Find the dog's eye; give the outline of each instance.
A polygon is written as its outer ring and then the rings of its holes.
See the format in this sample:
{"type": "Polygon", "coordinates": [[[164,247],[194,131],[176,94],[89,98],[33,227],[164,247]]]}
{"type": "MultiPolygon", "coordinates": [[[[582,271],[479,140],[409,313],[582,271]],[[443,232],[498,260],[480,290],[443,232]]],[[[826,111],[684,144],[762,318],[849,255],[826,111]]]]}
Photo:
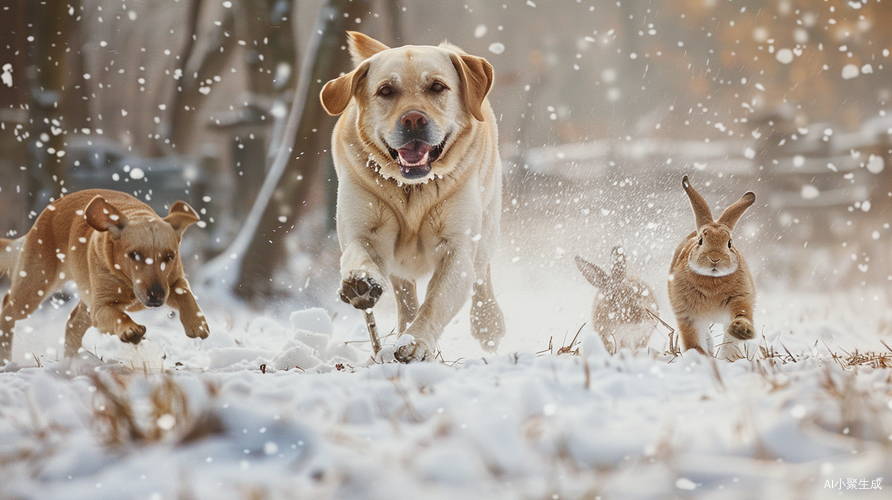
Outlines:
{"type": "Polygon", "coordinates": [[[447,90],[447,88],[443,83],[439,82],[435,82],[430,86],[430,90],[435,93],[440,93],[446,90],[447,90]]]}
{"type": "Polygon", "coordinates": [[[377,90],[377,95],[386,97],[392,95],[393,91],[393,88],[389,85],[383,85],[377,90]]]}

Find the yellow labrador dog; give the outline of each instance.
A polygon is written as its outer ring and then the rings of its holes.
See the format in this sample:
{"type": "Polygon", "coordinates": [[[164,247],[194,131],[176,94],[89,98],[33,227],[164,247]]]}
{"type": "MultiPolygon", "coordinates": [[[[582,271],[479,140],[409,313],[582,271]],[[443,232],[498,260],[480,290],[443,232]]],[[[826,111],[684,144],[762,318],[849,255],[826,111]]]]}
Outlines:
{"type": "Polygon", "coordinates": [[[486,350],[494,351],[505,331],[503,316],[493,293],[489,262],[498,245],[501,204],[501,171],[495,117],[486,97],[493,83],[493,69],[485,59],[466,54],[453,45],[389,47],[360,33],[348,32],[350,50],[356,69],[327,83],[321,92],[322,105],[330,115],[341,115],[333,132],[333,155],[339,181],[337,204],[337,229],[342,252],[340,297],[360,310],[374,307],[389,280],[398,304],[398,331],[402,337],[394,357],[403,362],[433,358],[440,334],[472,294],[471,332],[486,350]],[[415,279],[431,276],[423,303],[418,304],[415,279]]]}

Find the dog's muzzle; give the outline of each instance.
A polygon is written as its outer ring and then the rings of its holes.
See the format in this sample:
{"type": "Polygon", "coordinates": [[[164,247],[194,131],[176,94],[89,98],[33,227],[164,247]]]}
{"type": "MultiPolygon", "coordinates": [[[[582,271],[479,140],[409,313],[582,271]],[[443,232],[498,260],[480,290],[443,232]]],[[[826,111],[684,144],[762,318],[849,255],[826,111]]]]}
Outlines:
{"type": "Polygon", "coordinates": [[[157,283],[148,288],[146,293],[147,295],[147,300],[145,305],[149,307],[159,307],[163,305],[165,301],[166,296],[164,288],[160,283],[157,283]]]}
{"type": "Polygon", "coordinates": [[[402,176],[407,179],[418,179],[424,177],[430,173],[432,163],[437,160],[442,152],[446,140],[436,145],[432,143],[434,132],[426,115],[418,111],[409,111],[402,116],[397,124],[394,144],[402,144],[397,148],[390,148],[389,152],[392,158],[398,162],[402,176]]]}
{"type": "Polygon", "coordinates": [[[421,141],[413,141],[396,150],[391,150],[391,155],[399,164],[401,175],[407,179],[415,179],[425,177],[431,170],[431,163],[437,159],[442,151],[442,145],[434,146],[421,141]]]}

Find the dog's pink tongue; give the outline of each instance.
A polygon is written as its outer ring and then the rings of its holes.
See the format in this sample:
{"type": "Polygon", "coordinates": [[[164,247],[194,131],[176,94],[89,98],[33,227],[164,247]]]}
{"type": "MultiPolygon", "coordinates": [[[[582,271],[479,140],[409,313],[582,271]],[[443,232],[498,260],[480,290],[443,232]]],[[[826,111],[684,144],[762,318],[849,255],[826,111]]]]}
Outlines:
{"type": "Polygon", "coordinates": [[[414,141],[397,150],[403,165],[412,166],[422,165],[427,163],[429,153],[432,148],[430,145],[420,141],[414,141]]]}

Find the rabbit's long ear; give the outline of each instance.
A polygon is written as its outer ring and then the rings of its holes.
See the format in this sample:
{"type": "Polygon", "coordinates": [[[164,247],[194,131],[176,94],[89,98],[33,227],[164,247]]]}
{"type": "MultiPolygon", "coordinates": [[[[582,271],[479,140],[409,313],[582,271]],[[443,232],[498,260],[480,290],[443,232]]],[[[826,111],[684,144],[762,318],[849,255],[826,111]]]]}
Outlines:
{"type": "Polygon", "coordinates": [[[752,192],[747,192],[736,202],[725,210],[720,217],[717,222],[725,225],[732,231],[736,223],[748,207],[750,207],[755,201],[755,194],[752,192]]]}
{"type": "Polygon", "coordinates": [[[606,288],[608,281],[608,275],[600,268],[593,264],[586,261],[577,255],[575,258],[575,262],[578,268],[586,279],[593,285],[599,288],[606,288]]]}
{"type": "Polygon", "coordinates": [[[614,282],[621,282],[626,276],[626,259],[624,249],[618,245],[612,248],[611,254],[612,266],[610,279],[614,282]]]}
{"type": "Polygon", "coordinates": [[[698,229],[707,224],[714,222],[709,206],[704,199],[691,185],[688,179],[687,175],[685,175],[682,180],[683,187],[685,190],[688,196],[695,215],[696,227],[698,229]]]}

